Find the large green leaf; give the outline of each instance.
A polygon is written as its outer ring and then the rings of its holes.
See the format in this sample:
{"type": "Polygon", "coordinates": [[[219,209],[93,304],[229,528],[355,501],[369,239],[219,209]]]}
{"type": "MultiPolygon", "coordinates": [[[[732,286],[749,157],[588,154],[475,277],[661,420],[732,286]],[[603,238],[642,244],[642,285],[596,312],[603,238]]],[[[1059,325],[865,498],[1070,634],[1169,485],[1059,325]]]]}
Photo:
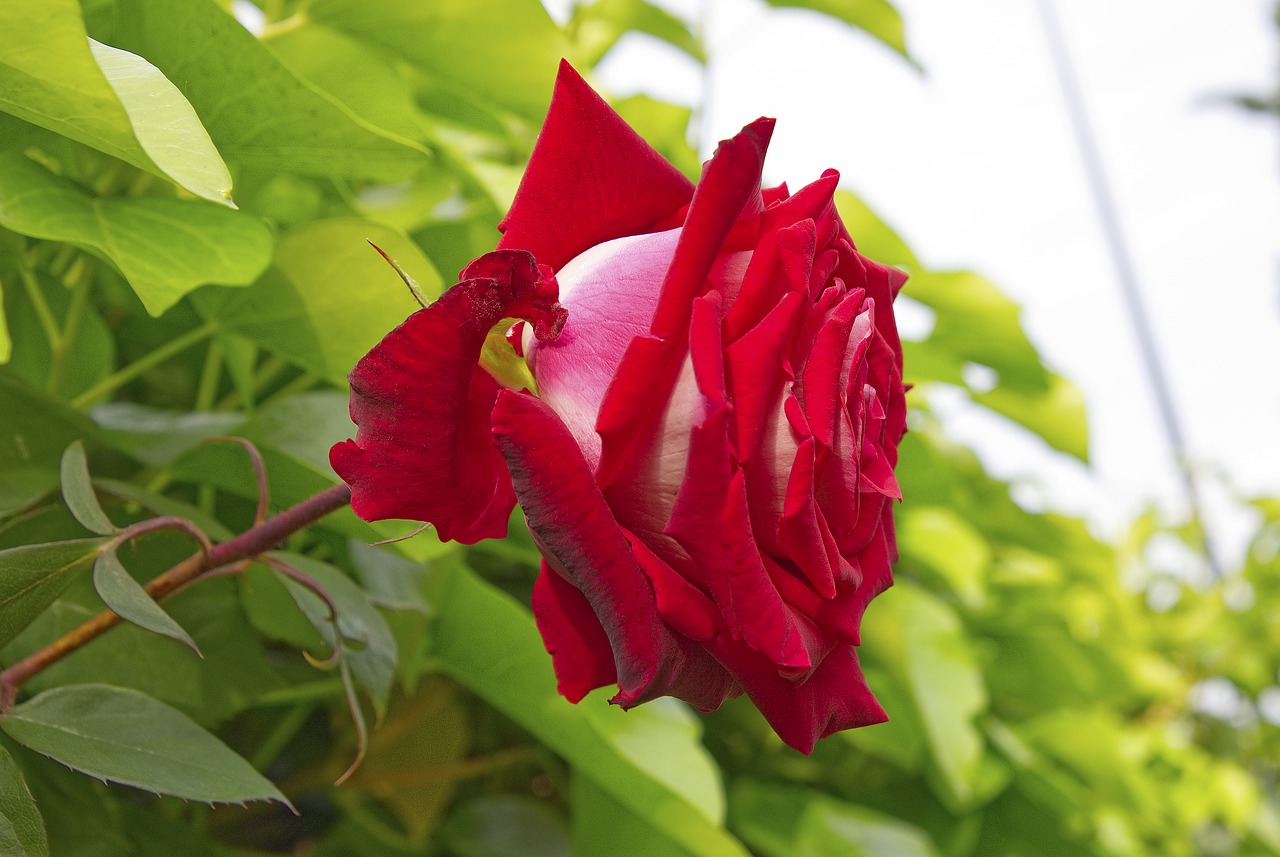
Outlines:
{"type": "Polygon", "coordinates": [[[0,551],[0,647],[12,640],[51,604],[66,588],[77,574],[89,569],[104,539],[93,538],[70,541],[21,546],[0,551]]]}
{"type": "Polygon", "coordinates": [[[377,342],[419,308],[398,275],[367,243],[372,240],[398,261],[432,299],[440,294],[443,282],[433,266],[404,234],[378,223],[352,218],[317,221],[291,230],[280,240],[270,270],[250,289],[234,292],[201,292],[197,299],[203,312],[217,319],[228,329],[250,339],[326,379],[342,386],[355,363],[377,342]]]}
{"type": "Polygon", "coordinates": [[[154,198],[99,198],[90,196],[73,183],[56,176],[18,152],[0,153],[0,225],[25,235],[84,246],[115,263],[152,315],[159,315],[192,290],[205,283],[240,285],[251,283],[268,264],[272,237],[260,220],[248,214],[198,201],[154,198]]]}
{"type": "Polygon", "coordinates": [[[191,106],[163,74],[140,57],[88,39],[76,0],[5,0],[0,9],[0,109],[172,180],[197,196],[226,203],[231,198],[231,176],[191,106]]]}
{"type": "Polygon", "coordinates": [[[889,594],[877,601],[875,610],[869,611],[863,627],[863,646],[880,663],[885,664],[911,693],[912,702],[925,733],[939,796],[958,809],[979,798],[985,743],[973,719],[987,708],[987,697],[981,673],[972,654],[970,642],[956,614],[948,605],[919,587],[901,581],[889,594]]]}
{"type": "Polygon", "coordinates": [[[573,853],[582,855],[595,854],[607,854],[611,857],[688,857],[689,852],[671,839],[656,833],[653,826],[586,777],[576,775],[572,778],[570,792],[573,853]]]}
{"type": "Polygon", "coordinates": [[[287,799],[243,759],[181,712],[138,691],[101,684],[86,684],[51,689],[11,709],[0,718],[0,727],[17,742],[86,774],[155,792],[207,803],[240,803],[257,800],[274,800],[287,804],[287,799]]]}
{"type": "Polygon", "coordinates": [[[1000,386],[973,396],[975,401],[1015,421],[1034,432],[1053,447],[1088,462],[1088,439],[1085,403],[1081,391],[1071,382],[1055,374],[1049,374],[1049,390],[1041,392],[1023,392],[1000,386]]]}
{"type": "Polygon", "coordinates": [[[120,45],[147,57],[183,90],[225,158],[234,164],[325,176],[365,177],[393,181],[405,178],[428,157],[427,151],[412,141],[391,134],[364,121],[335,99],[300,79],[270,53],[269,49],[211,0],[174,3],[169,0],[119,0],[117,18],[120,45]]]}
{"type": "Polygon", "coordinates": [[[0,854],[16,857],[47,857],[49,851],[44,822],[34,799],[12,757],[4,748],[0,747],[0,854]]]}
{"type": "Polygon", "coordinates": [[[746,854],[742,846],[722,829],[720,819],[712,816],[717,796],[703,794],[693,801],[685,792],[705,775],[706,760],[697,742],[689,740],[688,723],[672,732],[668,713],[648,713],[649,705],[626,712],[606,705],[599,694],[574,707],[556,694],[554,673],[530,615],[515,603],[464,568],[455,568],[446,581],[438,608],[433,652],[443,670],[543,741],[611,797],[692,855],[727,857],[746,854]],[[655,747],[646,735],[665,741],[666,746],[655,747]],[[681,782],[681,763],[693,782],[681,782]],[[655,753],[652,761],[637,762],[637,757],[655,753]],[[589,715],[584,706],[596,707],[589,715]]]}
{"type": "Polygon", "coordinates": [[[538,0],[435,0],[429,3],[407,3],[396,0],[316,0],[307,7],[308,17],[357,37],[410,62],[447,88],[481,97],[512,110],[532,122],[540,122],[549,101],[559,59],[567,52],[561,33],[538,0]]]}
{"type": "Polygon", "coordinates": [[[807,8],[838,19],[856,28],[864,31],[904,56],[909,56],[906,47],[903,21],[896,9],[886,0],[767,0],[771,6],[807,8]]]}

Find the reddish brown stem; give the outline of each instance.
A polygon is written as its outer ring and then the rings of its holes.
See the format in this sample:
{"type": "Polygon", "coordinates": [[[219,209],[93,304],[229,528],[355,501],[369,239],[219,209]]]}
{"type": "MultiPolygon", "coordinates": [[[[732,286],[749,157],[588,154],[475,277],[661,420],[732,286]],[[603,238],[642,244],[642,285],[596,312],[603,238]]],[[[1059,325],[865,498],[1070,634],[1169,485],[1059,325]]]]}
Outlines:
{"type": "MultiPolygon", "coordinates": [[[[340,484],[324,491],[264,522],[208,550],[191,556],[150,581],[144,588],[155,600],[160,600],[200,578],[205,572],[258,556],[273,548],[294,533],[350,502],[350,488],[340,484]]],[[[118,615],[109,610],[102,612],[62,637],[0,672],[0,714],[13,703],[17,689],[27,680],[122,621],[118,615]]]]}

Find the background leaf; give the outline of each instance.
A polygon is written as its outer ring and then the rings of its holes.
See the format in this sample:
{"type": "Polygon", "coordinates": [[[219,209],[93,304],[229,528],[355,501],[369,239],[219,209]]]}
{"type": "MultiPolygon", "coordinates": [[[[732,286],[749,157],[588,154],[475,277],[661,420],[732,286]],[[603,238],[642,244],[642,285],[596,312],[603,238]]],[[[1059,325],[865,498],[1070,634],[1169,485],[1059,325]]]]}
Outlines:
{"type": "Polygon", "coordinates": [[[19,743],[86,774],[155,792],[208,803],[239,803],[256,800],[273,800],[288,803],[282,794],[241,758],[182,713],[137,691],[98,684],[87,684],[51,689],[9,710],[0,720],[0,728],[19,743]]]}
{"type": "Polygon", "coordinates": [[[0,746],[0,853],[17,857],[48,857],[49,848],[43,819],[18,767],[11,756],[4,748],[0,746]]]}

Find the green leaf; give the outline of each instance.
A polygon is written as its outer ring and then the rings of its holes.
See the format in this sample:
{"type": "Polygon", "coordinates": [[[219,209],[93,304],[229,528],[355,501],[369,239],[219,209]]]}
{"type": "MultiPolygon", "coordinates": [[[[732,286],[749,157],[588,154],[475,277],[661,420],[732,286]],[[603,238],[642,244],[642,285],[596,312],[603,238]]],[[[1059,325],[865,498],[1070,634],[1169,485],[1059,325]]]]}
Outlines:
{"type": "Polygon", "coordinates": [[[203,313],[218,319],[228,330],[244,336],[316,374],[341,386],[354,365],[367,351],[419,307],[395,271],[366,243],[370,239],[398,261],[432,299],[441,293],[444,282],[428,260],[405,235],[384,225],[354,218],[318,221],[291,230],[279,241],[270,271],[249,289],[235,292],[201,292],[196,299],[203,313]]]}
{"type": "Polygon", "coordinates": [[[350,578],[334,567],[302,555],[283,552],[273,552],[268,555],[302,572],[314,580],[323,588],[335,605],[337,627],[341,640],[336,640],[326,604],[314,592],[291,578],[281,576],[294,600],[330,648],[342,644],[342,660],[348,665],[357,684],[369,694],[379,719],[385,714],[395,670],[397,651],[395,640],[386,621],[369,600],[368,596],[350,578]]]}
{"type": "Polygon", "coordinates": [[[0,370],[0,414],[4,415],[3,427],[0,431],[0,515],[6,515],[23,508],[58,485],[61,456],[69,444],[80,438],[97,438],[97,427],[82,414],[19,381],[7,372],[0,370]]]}
{"type": "Polygon", "coordinates": [[[269,49],[211,0],[191,0],[177,5],[169,0],[119,0],[116,17],[121,45],[148,58],[182,89],[225,158],[233,164],[323,176],[365,177],[388,181],[404,179],[430,156],[418,143],[382,131],[354,114],[338,101],[305,82],[274,57],[269,49]]]}
{"type": "Polygon", "coordinates": [[[768,0],[769,4],[776,7],[788,7],[807,8],[838,19],[853,27],[864,31],[905,57],[910,58],[906,47],[903,21],[896,9],[886,0],[768,0]]]}
{"type": "Polygon", "coordinates": [[[181,93],[161,72],[140,56],[89,39],[93,56],[127,113],[135,135],[144,150],[169,178],[196,195],[217,202],[231,203],[232,178],[194,110],[181,93]]]}
{"type": "Polygon", "coordinates": [[[813,803],[806,812],[800,826],[796,852],[816,857],[942,857],[925,832],[892,816],[850,804],[838,804],[832,800],[813,803]]]}
{"type": "Polygon", "coordinates": [[[975,401],[1015,421],[1034,432],[1054,448],[1088,462],[1088,445],[1087,422],[1084,398],[1080,390],[1069,381],[1055,374],[1049,374],[1049,390],[1042,392],[1023,392],[1000,386],[989,391],[972,395],[975,401]]]}
{"type": "Polygon", "coordinates": [[[289,805],[287,798],[243,759],[183,713],[138,691],[101,684],[86,684],[50,689],[15,707],[0,718],[0,727],[14,740],[87,775],[151,791],[206,803],[239,803],[258,800],[274,800],[289,805]]]}
{"type": "Polygon", "coordinates": [[[573,854],[607,854],[611,857],[688,857],[689,852],[675,842],[655,831],[653,826],[599,787],[587,777],[576,775],[571,780],[570,795],[573,854]]]}
{"type": "Polygon", "coordinates": [[[448,821],[441,829],[440,836],[450,853],[459,857],[574,857],[563,821],[548,802],[517,794],[496,794],[483,796],[467,802],[451,812],[448,821]]]}
{"type": "Polygon", "coordinates": [[[164,410],[132,402],[109,402],[94,407],[90,415],[102,429],[102,442],[148,465],[161,467],[210,438],[235,434],[247,421],[243,414],[228,412],[192,412],[164,410]]]}
{"type": "Polygon", "coordinates": [[[72,0],[10,0],[0,5],[0,66],[0,109],[173,181],[198,196],[225,204],[231,198],[231,177],[192,108],[165,76],[142,58],[88,39],[78,4],[72,0]]]}
{"type": "Polygon", "coordinates": [[[188,633],[161,608],[123,566],[114,551],[108,550],[99,555],[94,565],[93,579],[95,588],[105,605],[123,619],[152,632],[181,642],[200,655],[200,650],[188,633]]]}
{"type": "Polygon", "coordinates": [[[982,675],[973,656],[967,634],[952,608],[926,591],[902,581],[867,614],[863,629],[864,648],[879,662],[885,664],[909,691],[930,749],[931,768],[936,774],[935,790],[947,804],[958,810],[978,799],[985,742],[973,719],[987,708],[987,697],[982,675]]]}
{"type": "Polygon", "coordinates": [[[945,507],[920,505],[904,509],[897,517],[898,544],[904,560],[923,567],[947,585],[968,608],[979,608],[986,602],[986,579],[992,559],[989,544],[964,518],[945,507]]]}
{"type": "Polygon", "coordinates": [[[706,56],[700,39],[694,35],[685,21],[662,8],[644,0],[597,0],[592,3],[575,6],[567,28],[573,39],[575,65],[583,72],[594,67],[612,48],[624,34],[633,31],[646,33],[664,41],[684,52],[700,63],[706,63],[706,56]]]}
{"type": "Polygon", "coordinates": [[[931,307],[936,312],[936,323],[926,343],[929,347],[947,353],[959,368],[969,362],[995,369],[1001,386],[1010,386],[1022,391],[1042,392],[1049,390],[1049,376],[1020,324],[1020,307],[1006,297],[989,280],[969,272],[921,272],[914,274],[902,294],[931,307]]]}
{"type": "Polygon", "coordinates": [[[837,190],[834,199],[839,213],[859,251],[870,258],[882,263],[915,271],[923,270],[923,266],[910,248],[893,229],[856,195],[846,190],[837,190]]]}
{"type": "Polygon", "coordinates": [[[63,498],[72,514],[85,528],[100,535],[110,535],[117,529],[101,508],[91,482],[83,441],[78,440],[67,447],[62,457],[60,470],[63,498]]]}
{"type": "Polygon", "coordinates": [[[44,822],[34,799],[12,757],[4,748],[0,747],[0,854],[16,857],[48,857],[49,849],[44,822]]]}
{"type": "Polygon", "coordinates": [[[265,226],[251,215],[198,201],[154,198],[92,198],[73,183],[55,176],[17,151],[0,154],[0,225],[26,235],[88,247],[117,266],[152,315],[159,315],[192,290],[205,283],[240,285],[252,282],[268,263],[272,240],[265,226]]]}
{"type": "Polygon", "coordinates": [[[550,98],[559,59],[567,53],[562,35],[538,0],[435,0],[429,3],[405,3],[400,0],[316,0],[308,6],[306,16],[368,42],[380,50],[390,52],[406,60],[449,89],[477,95],[508,108],[533,123],[541,122],[550,98]]]}
{"type": "Polygon", "coordinates": [[[599,694],[574,707],[558,695],[552,666],[529,613],[463,568],[454,568],[445,583],[438,607],[433,653],[443,670],[536,736],[617,801],[693,855],[728,857],[746,855],[742,845],[724,831],[719,820],[708,815],[716,800],[697,785],[698,771],[705,762],[699,745],[668,731],[670,725],[656,725],[644,705],[629,712],[605,705],[599,694]],[[688,755],[695,782],[683,784],[666,779],[674,769],[665,767],[682,753],[688,755]],[[679,743],[658,749],[644,735],[660,734],[679,743]],[[657,757],[648,769],[635,758],[652,752],[657,757]],[[702,797],[693,802],[684,792],[695,788],[702,797]],[[583,706],[596,707],[589,715],[583,706]]]}
{"type": "Polygon", "coordinates": [[[79,572],[88,569],[104,539],[92,538],[71,541],[23,546],[0,551],[0,647],[12,640],[38,616],[61,594],[79,572]]]}

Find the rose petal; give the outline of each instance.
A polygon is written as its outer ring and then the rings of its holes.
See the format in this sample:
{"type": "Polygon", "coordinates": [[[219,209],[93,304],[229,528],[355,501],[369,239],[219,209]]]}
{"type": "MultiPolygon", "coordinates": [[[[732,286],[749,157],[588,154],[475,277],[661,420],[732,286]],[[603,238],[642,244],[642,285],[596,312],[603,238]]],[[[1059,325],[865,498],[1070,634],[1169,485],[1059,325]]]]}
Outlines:
{"type": "Polygon", "coordinates": [[[578,589],[561,578],[544,560],[533,588],[532,607],[537,626],[553,662],[559,693],[575,704],[592,690],[616,682],[617,674],[609,639],[587,600],[578,589]]]}
{"type": "Polygon", "coordinates": [[[602,439],[602,454],[595,476],[605,490],[643,455],[654,433],[655,422],[665,410],[666,401],[687,353],[688,326],[694,299],[703,294],[722,247],[739,220],[759,214],[763,206],[759,184],[764,156],[774,124],[772,119],[759,119],[730,140],[722,142],[704,169],[658,301],[649,335],[658,346],[635,347],[639,337],[626,352],[601,406],[596,429],[602,439]]]}
{"type": "Polygon", "coordinates": [[[660,618],[653,589],[634,557],[628,541],[610,511],[568,429],[545,403],[531,396],[507,390],[500,392],[493,413],[493,434],[507,462],[530,528],[535,532],[552,565],[582,592],[604,629],[611,645],[620,691],[613,701],[625,708],[665,695],[678,696],[704,708],[714,707],[735,691],[735,681],[698,644],[670,630],[660,618]]]}
{"type": "Polygon", "coordinates": [[[803,753],[810,754],[817,740],[844,729],[884,722],[888,717],[868,688],[854,648],[848,645],[837,645],[804,682],[799,684],[780,675],[769,661],[742,645],[722,644],[717,640],[710,644],[716,656],[741,682],[748,696],[784,742],[803,753]]]}
{"type": "Polygon", "coordinates": [[[366,520],[401,518],[431,522],[442,539],[467,543],[504,536],[515,499],[503,459],[493,445],[488,419],[499,387],[476,363],[488,331],[505,316],[530,318],[545,336],[554,336],[565,315],[556,302],[555,279],[544,277],[530,254],[519,251],[500,251],[483,256],[463,272],[471,276],[447,291],[439,300],[409,318],[371,350],[351,372],[351,415],[358,428],[356,438],[336,444],[329,453],[333,469],[351,486],[353,511],[366,520]]]}
{"type": "Polygon", "coordinates": [[[543,263],[557,270],[586,249],[608,240],[651,231],[659,222],[688,203],[693,195],[693,184],[627,125],[567,62],[562,61],[549,111],[510,210],[498,228],[505,233],[498,247],[529,250],[543,263]]]}

